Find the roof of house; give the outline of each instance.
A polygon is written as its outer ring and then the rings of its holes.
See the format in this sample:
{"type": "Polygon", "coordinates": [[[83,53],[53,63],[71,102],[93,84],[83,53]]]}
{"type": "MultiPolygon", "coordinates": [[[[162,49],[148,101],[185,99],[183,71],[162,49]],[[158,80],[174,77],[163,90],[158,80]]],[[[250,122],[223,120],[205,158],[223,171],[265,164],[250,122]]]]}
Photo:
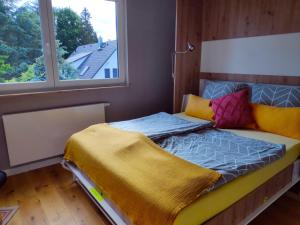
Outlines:
{"type": "Polygon", "coordinates": [[[77,68],[79,71],[79,75],[80,79],[92,79],[105,63],[112,55],[117,49],[117,41],[113,40],[115,41],[109,41],[101,48],[99,47],[99,43],[84,45],[77,47],[77,49],[65,60],[70,63],[75,63],[76,61],[81,62],[77,68]]]}

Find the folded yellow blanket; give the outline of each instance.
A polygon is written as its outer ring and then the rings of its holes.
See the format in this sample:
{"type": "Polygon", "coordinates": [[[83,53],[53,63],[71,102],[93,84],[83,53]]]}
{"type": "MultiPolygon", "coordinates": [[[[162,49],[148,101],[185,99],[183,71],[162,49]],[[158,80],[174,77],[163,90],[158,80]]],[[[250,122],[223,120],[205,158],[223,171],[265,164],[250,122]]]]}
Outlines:
{"type": "Polygon", "coordinates": [[[113,128],[106,124],[98,124],[90,127],[80,132],[73,135],[68,142],[65,151],[65,159],[73,162],[102,190],[105,196],[116,204],[120,211],[130,219],[133,224],[154,225],[167,225],[172,224],[180,211],[194,201],[209,187],[219,179],[220,175],[215,171],[197,166],[179,158],[165,151],[141,133],[128,132],[113,128]]]}

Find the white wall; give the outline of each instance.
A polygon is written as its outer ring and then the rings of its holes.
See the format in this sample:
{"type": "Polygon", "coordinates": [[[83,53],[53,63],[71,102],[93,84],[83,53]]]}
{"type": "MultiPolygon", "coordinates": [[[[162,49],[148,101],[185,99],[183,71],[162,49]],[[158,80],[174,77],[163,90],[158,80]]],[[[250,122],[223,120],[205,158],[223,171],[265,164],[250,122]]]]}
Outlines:
{"type": "Polygon", "coordinates": [[[300,76],[300,33],[288,33],[290,34],[274,35],[245,38],[211,41],[203,42],[202,45],[201,68],[201,72],[221,73],[244,74],[269,75],[296,76],[300,76]]]}
{"type": "Polygon", "coordinates": [[[105,79],[105,72],[104,72],[106,68],[109,68],[110,70],[110,78],[113,78],[113,68],[118,68],[118,55],[116,50],[112,55],[101,68],[94,77],[93,79],[105,79]]]}

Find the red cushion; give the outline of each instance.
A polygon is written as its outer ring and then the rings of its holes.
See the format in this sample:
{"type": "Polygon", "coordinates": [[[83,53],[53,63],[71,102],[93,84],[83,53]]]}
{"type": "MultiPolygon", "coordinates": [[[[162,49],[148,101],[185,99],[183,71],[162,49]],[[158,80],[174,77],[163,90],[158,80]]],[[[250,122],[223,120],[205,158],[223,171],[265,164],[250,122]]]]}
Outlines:
{"type": "Polygon", "coordinates": [[[242,128],[251,123],[253,123],[253,118],[251,110],[251,106],[249,102],[249,93],[248,89],[244,89],[240,91],[232,94],[231,94],[215,99],[211,100],[211,105],[214,112],[215,127],[220,128],[242,128]]]}

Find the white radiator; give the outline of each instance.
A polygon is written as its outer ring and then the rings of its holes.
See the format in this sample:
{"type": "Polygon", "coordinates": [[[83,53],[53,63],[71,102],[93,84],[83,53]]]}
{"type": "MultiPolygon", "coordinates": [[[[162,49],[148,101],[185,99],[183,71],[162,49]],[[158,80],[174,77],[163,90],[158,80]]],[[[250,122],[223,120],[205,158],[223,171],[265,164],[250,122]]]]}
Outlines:
{"type": "Polygon", "coordinates": [[[63,154],[66,141],[72,134],[94,124],[105,122],[105,108],[108,104],[97,104],[63,108],[14,114],[3,115],[3,120],[7,145],[9,158],[10,162],[10,166],[15,166],[35,161],[49,158],[63,154]]]}

